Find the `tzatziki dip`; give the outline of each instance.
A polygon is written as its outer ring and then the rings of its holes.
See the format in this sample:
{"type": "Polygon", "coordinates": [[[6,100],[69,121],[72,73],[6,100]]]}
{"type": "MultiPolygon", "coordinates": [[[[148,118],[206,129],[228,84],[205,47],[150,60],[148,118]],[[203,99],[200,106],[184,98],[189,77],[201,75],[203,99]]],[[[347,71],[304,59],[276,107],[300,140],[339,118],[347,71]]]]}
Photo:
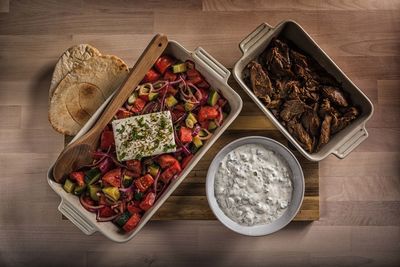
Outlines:
{"type": "Polygon", "coordinates": [[[227,154],[222,160],[216,173],[214,185],[214,192],[217,202],[225,215],[237,223],[243,225],[248,226],[268,224],[282,216],[287,209],[291,201],[293,188],[291,178],[291,172],[287,163],[279,154],[266,148],[265,146],[257,144],[247,144],[236,148],[227,154]]]}

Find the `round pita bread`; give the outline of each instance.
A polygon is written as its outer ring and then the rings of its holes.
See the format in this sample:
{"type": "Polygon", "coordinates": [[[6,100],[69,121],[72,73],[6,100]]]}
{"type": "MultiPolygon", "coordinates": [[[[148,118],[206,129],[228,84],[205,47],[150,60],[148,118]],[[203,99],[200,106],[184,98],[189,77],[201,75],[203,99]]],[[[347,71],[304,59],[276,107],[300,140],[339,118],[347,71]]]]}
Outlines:
{"type": "Polygon", "coordinates": [[[83,63],[91,58],[101,56],[101,54],[98,49],[88,44],[80,44],[71,47],[64,52],[58,61],[55,67],[52,78],[50,86],[49,94],[50,100],[53,95],[56,88],[62,79],[64,79],[66,75],[70,72],[75,68],[83,64],[83,63]]]}
{"type": "Polygon", "coordinates": [[[120,59],[114,56],[104,56],[93,57],[89,59],[69,72],[56,88],[50,102],[49,115],[49,119],[54,129],[61,133],[68,135],[75,135],[105,100],[110,96],[113,91],[119,87],[126,77],[128,73],[128,66],[120,59]]]}

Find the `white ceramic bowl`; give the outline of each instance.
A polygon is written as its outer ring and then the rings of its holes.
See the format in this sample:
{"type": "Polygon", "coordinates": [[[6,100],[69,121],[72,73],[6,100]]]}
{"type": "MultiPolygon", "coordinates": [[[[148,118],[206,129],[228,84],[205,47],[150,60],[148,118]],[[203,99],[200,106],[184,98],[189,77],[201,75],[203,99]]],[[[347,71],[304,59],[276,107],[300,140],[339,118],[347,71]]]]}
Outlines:
{"type": "Polygon", "coordinates": [[[234,141],[225,146],[214,158],[208,170],[206,181],[206,192],[209,205],[213,212],[220,222],[230,229],[241,234],[251,236],[259,236],[271,234],[283,228],[295,217],[299,210],[303,201],[305,188],[303,171],[298,161],[291,151],[278,142],[269,138],[258,136],[249,136],[234,141]],[[257,144],[262,145],[268,149],[273,151],[282,156],[287,162],[292,174],[293,193],[289,206],[285,213],[278,219],[268,224],[249,226],[240,225],[231,219],[222,211],[217,202],[214,191],[214,187],[215,175],[222,160],[228,153],[236,148],[247,144],[257,144]]]}

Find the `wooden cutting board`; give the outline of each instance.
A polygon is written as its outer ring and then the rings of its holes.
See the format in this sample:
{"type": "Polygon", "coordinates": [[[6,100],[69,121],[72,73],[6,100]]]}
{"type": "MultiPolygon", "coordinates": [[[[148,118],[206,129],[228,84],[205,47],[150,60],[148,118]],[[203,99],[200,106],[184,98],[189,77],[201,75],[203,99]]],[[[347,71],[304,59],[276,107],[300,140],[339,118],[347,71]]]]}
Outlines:
{"type": "MultiPolygon", "coordinates": [[[[312,162],[307,160],[298,152],[288,144],[287,140],[265,116],[254,103],[231,77],[229,83],[240,95],[244,103],[241,113],[228,129],[210,149],[194,168],[191,172],[175,191],[154,215],[151,220],[214,220],[216,219],[209,207],[206,196],[205,185],[205,181],[208,168],[213,158],[220,149],[231,141],[242,137],[255,135],[268,137],[276,140],[289,147],[293,152],[302,166],[305,178],[305,196],[301,209],[293,221],[313,221],[319,219],[319,166],[318,162],[312,162]]],[[[71,139],[71,137],[65,137],[66,145],[71,139]]]]}

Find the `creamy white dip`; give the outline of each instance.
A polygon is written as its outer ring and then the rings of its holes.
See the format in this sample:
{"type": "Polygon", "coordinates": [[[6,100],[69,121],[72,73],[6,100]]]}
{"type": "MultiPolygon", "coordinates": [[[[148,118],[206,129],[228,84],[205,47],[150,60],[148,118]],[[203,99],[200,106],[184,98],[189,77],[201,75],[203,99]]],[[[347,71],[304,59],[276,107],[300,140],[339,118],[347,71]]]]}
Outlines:
{"type": "Polygon", "coordinates": [[[218,203],[223,212],[234,221],[242,225],[250,226],[255,225],[267,224],[279,218],[286,211],[291,200],[293,189],[291,179],[291,172],[286,161],[281,156],[261,145],[253,144],[248,144],[239,147],[228,153],[220,163],[218,170],[215,177],[214,192],[218,203]]]}

